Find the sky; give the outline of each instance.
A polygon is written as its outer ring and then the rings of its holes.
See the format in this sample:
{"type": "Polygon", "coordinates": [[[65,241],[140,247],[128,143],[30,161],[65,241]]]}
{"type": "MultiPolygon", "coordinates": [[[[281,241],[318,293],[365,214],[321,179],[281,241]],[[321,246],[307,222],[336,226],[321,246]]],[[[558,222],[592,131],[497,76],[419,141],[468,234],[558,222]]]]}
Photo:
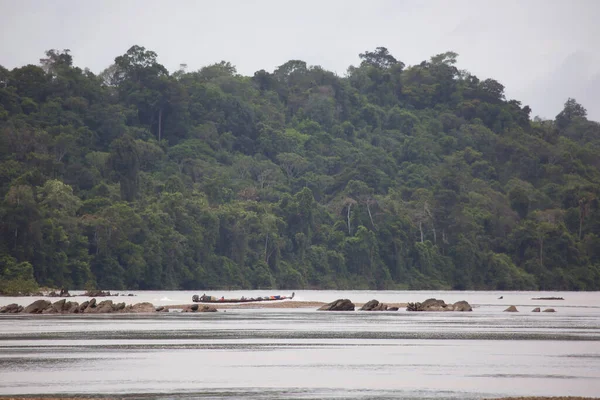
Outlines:
{"type": "Polygon", "coordinates": [[[506,99],[516,99],[533,108],[532,117],[554,118],[569,97],[574,98],[587,109],[589,119],[600,120],[600,0],[470,0],[430,0],[424,1],[392,0],[306,0],[300,1],[266,0],[180,0],[174,1],[144,0],[0,0],[0,65],[9,68],[38,63],[47,49],[70,49],[76,65],[99,73],[135,43],[157,52],[159,61],[171,71],[179,69],[180,64],[187,64],[189,72],[222,60],[232,62],[240,74],[249,75],[260,69],[271,70],[291,59],[299,59],[335,72],[343,76],[349,66],[359,64],[358,54],[382,46],[407,65],[413,65],[445,51],[456,51],[459,55],[457,67],[470,71],[481,79],[492,78],[505,85],[506,99]]]}

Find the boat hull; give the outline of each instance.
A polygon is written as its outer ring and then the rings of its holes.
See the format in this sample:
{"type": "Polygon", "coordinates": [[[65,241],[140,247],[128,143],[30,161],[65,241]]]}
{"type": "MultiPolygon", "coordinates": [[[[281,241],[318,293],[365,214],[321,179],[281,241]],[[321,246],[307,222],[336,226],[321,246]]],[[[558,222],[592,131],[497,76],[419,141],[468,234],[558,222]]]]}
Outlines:
{"type": "Polygon", "coordinates": [[[286,300],[292,300],[295,294],[293,292],[291,296],[279,296],[261,297],[255,298],[233,299],[223,299],[225,298],[216,299],[212,296],[208,296],[202,295],[203,296],[194,295],[191,300],[196,303],[218,304],[237,303],[265,302],[279,301],[286,300]]]}

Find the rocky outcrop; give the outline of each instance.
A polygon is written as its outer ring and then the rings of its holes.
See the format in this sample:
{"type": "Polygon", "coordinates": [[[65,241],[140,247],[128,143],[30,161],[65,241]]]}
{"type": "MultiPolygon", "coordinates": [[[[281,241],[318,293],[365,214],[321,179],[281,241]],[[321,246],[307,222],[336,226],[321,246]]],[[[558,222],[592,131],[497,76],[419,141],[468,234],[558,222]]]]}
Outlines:
{"type": "Polygon", "coordinates": [[[533,309],[532,312],[540,312],[541,311],[539,307],[537,307],[533,309]]]}
{"type": "Polygon", "coordinates": [[[509,306],[506,310],[505,308],[504,312],[518,312],[518,308],[517,310],[516,306],[513,305],[509,306]]]}
{"type": "Polygon", "coordinates": [[[374,299],[364,304],[359,310],[362,311],[397,311],[399,307],[389,307],[387,304],[381,303],[377,300],[374,299]]]}
{"type": "Polygon", "coordinates": [[[324,305],[317,310],[319,311],[354,311],[355,309],[355,305],[348,299],[339,299],[324,305]]]}
{"type": "Polygon", "coordinates": [[[51,306],[51,302],[46,300],[37,300],[32,303],[26,307],[23,311],[23,313],[34,314],[40,314],[44,311],[43,310],[51,306]]]}
{"type": "Polygon", "coordinates": [[[110,291],[94,290],[90,290],[83,294],[83,296],[94,297],[105,297],[112,296],[110,292],[110,291]]]}
{"type": "Polygon", "coordinates": [[[132,305],[126,306],[123,310],[123,312],[130,313],[148,313],[155,312],[155,308],[154,305],[148,302],[142,302],[144,303],[139,303],[132,305]]]}
{"type": "Polygon", "coordinates": [[[0,308],[0,313],[5,314],[9,314],[18,313],[22,312],[24,308],[16,303],[12,303],[12,304],[7,305],[0,308]]]}
{"type": "Polygon", "coordinates": [[[418,302],[414,303],[408,303],[406,310],[411,311],[472,311],[472,308],[468,302],[464,301],[459,301],[453,304],[446,304],[443,300],[439,300],[434,298],[430,298],[421,303],[418,302]]]}
{"type": "Polygon", "coordinates": [[[548,309],[544,309],[543,312],[556,312],[555,309],[551,308],[546,308],[548,309]]]}
{"type": "Polygon", "coordinates": [[[50,297],[71,297],[71,296],[68,290],[63,288],[64,289],[61,289],[59,293],[53,290],[48,293],[47,296],[50,297]]]}
{"type": "Polygon", "coordinates": [[[83,311],[86,313],[110,313],[116,310],[112,301],[113,300],[105,300],[101,302],[96,304],[95,302],[90,302],[90,305],[83,311]]]}
{"type": "Polygon", "coordinates": [[[468,311],[472,311],[472,308],[468,302],[463,300],[464,301],[459,301],[455,303],[454,302],[453,308],[454,306],[454,311],[458,311],[463,312],[468,311]]]}
{"type": "Polygon", "coordinates": [[[217,312],[217,310],[215,307],[207,305],[203,305],[201,306],[197,304],[193,304],[188,306],[187,306],[182,309],[181,312],[217,312]]]}
{"type": "MultiPolygon", "coordinates": [[[[98,303],[94,297],[90,300],[80,304],[76,302],[66,301],[66,299],[62,299],[54,303],[46,300],[37,300],[24,308],[16,304],[11,304],[7,306],[0,308],[0,313],[16,313],[39,314],[76,314],[80,313],[93,314],[120,313],[152,313],[158,310],[150,303],[140,303],[132,305],[127,305],[123,302],[114,304],[112,300],[105,300],[98,303]]],[[[164,310],[168,312],[168,308],[163,307],[164,310]]],[[[211,310],[199,310],[202,311],[213,311],[211,310]]]]}

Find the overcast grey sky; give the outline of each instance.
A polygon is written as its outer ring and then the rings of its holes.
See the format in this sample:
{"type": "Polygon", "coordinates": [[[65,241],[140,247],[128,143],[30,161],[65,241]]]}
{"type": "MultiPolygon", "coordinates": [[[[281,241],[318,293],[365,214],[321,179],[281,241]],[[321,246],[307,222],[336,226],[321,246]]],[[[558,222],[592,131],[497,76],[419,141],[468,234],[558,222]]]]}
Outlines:
{"type": "Polygon", "coordinates": [[[305,0],[301,1],[267,0],[171,1],[145,0],[0,0],[0,64],[7,68],[37,63],[47,49],[70,49],[76,65],[99,72],[135,43],[158,53],[159,61],[173,72],[184,62],[190,71],[221,60],[231,61],[241,74],[250,75],[261,69],[271,70],[291,59],[301,59],[312,65],[318,65],[343,75],[350,64],[359,64],[358,53],[380,46],[387,47],[394,56],[408,65],[416,64],[436,54],[450,50],[459,53],[459,68],[468,70],[482,78],[492,77],[505,85],[507,96],[531,105],[534,115],[552,118],[559,112],[568,97],[573,97],[586,107],[590,118],[600,121],[600,0],[559,1],[555,0],[450,1],[442,0],[413,1],[401,0],[305,0]]]}

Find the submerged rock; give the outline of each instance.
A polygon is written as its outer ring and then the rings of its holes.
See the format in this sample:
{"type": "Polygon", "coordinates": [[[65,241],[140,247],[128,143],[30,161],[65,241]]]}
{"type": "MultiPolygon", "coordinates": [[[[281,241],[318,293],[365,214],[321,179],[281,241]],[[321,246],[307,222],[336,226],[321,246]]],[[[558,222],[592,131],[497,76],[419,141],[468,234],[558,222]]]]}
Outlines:
{"type": "Polygon", "coordinates": [[[14,303],[7,305],[0,308],[0,313],[6,313],[10,314],[14,313],[18,313],[22,312],[24,308],[21,306],[15,303],[14,303]]]}
{"type": "Polygon", "coordinates": [[[472,311],[472,307],[470,305],[467,301],[459,301],[453,304],[446,304],[443,300],[439,300],[434,298],[430,298],[421,303],[418,302],[414,303],[408,303],[406,311],[457,311],[461,312],[466,311],[472,311]]]}
{"type": "Polygon", "coordinates": [[[540,312],[541,311],[539,307],[537,307],[533,309],[532,312],[540,312]]]}
{"type": "Polygon", "coordinates": [[[218,311],[215,307],[207,305],[200,306],[199,304],[193,304],[185,307],[180,311],[183,312],[216,312],[218,311]]]}
{"type": "Polygon", "coordinates": [[[505,308],[504,312],[518,312],[518,308],[517,310],[516,306],[513,305],[509,306],[506,310],[505,308]]]}
{"type": "Polygon", "coordinates": [[[544,309],[543,312],[556,312],[555,309],[551,308],[546,308],[548,309],[544,309]]]}
{"type": "Polygon", "coordinates": [[[317,310],[319,311],[354,311],[355,309],[355,305],[348,299],[339,299],[324,305],[317,310]]]}

